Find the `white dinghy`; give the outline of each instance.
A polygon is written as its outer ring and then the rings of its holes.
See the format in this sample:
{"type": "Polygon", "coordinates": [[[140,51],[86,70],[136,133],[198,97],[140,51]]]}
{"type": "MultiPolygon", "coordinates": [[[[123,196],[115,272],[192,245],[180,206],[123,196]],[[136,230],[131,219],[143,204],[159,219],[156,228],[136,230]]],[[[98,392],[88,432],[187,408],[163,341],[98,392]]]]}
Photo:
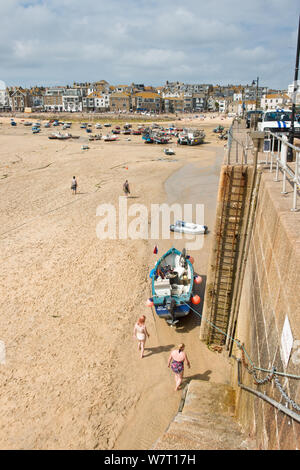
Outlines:
{"type": "Polygon", "coordinates": [[[204,225],[196,224],[183,221],[176,221],[175,224],[170,225],[170,230],[174,232],[178,232],[182,233],[198,235],[196,234],[206,234],[207,232],[208,227],[204,225]]]}

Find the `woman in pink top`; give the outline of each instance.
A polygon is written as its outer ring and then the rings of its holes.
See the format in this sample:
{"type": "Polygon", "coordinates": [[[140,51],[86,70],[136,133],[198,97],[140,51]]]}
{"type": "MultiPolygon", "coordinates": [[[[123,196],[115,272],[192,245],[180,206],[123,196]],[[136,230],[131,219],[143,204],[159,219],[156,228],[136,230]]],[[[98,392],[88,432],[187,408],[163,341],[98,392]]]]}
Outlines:
{"type": "Polygon", "coordinates": [[[186,354],[184,351],[185,346],[182,342],[182,344],[178,345],[177,349],[172,351],[169,357],[168,363],[168,367],[172,366],[171,367],[175,375],[175,385],[176,383],[175,391],[179,390],[179,388],[182,382],[183,378],[184,369],[184,365],[185,359],[189,368],[190,368],[190,363],[186,354]]]}
{"type": "Polygon", "coordinates": [[[133,335],[138,341],[138,349],[141,350],[141,358],[143,358],[144,353],[144,349],[146,338],[150,336],[145,325],[145,319],[146,319],[145,315],[142,315],[138,320],[134,327],[133,335]]]}

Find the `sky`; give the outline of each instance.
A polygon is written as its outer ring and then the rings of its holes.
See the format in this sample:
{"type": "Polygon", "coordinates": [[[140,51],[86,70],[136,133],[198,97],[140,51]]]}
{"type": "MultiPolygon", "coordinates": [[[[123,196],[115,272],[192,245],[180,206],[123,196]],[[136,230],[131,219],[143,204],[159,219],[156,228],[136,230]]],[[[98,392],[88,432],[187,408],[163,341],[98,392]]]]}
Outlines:
{"type": "Polygon", "coordinates": [[[36,85],[51,86],[71,84],[75,82],[91,82],[104,79],[113,85],[139,83],[156,86],[162,85],[167,81],[179,81],[187,83],[238,84],[249,84],[259,76],[259,85],[277,89],[285,89],[294,80],[299,14],[299,0],[117,0],[0,0],[0,80],[8,86],[20,85],[27,87],[36,85]]]}

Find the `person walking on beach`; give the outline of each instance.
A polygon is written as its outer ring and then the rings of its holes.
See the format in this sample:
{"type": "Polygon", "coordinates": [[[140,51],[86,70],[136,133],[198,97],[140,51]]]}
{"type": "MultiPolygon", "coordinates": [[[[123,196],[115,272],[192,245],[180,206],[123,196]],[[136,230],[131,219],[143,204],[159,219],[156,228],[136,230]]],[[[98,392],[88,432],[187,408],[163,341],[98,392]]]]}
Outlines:
{"type": "Polygon", "coordinates": [[[130,193],[130,190],[128,181],[127,179],[123,185],[123,190],[126,196],[127,198],[130,193]]]}
{"type": "Polygon", "coordinates": [[[71,189],[73,192],[73,194],[76,194],[77,190],[77,181],[75,176],[74,175],[72,181],[71,185],[71,189]]]}
{"type": "Polygon", "coordinates": [[[144,354],[144,349],[147,336],[149,338],[150,336],[145,325],[145,319],[146,319],[145,315],[142,315],[138,320],[134,326],[133,337],[137,339],[138,343],[138,350],[141,350],[141,358],[143,358],[144,354]]]}
{"type": "Polygon", "coordinates": [[[185,345],[182,343],[178,345],[177,349],[173,350],[170,355],[169,358],[168,363],[168,367],[172,366],[171,367],[171,368],[175,375],[175,391],[179,390],[179,388],[181,384],[183,379],[184,367],[184,362],[186,361],[189,368],[190,368],[190,363],[188,358],[185,352],[184,353],[185,345]]]}

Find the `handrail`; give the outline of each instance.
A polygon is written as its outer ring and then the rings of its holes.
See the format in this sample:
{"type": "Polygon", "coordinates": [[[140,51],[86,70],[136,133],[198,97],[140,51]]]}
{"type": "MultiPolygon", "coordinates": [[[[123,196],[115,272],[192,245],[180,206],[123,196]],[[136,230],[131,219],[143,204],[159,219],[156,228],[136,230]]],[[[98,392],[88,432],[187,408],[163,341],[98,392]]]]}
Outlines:
{"type": "Polygon", "coordinates": [[[241,382],[241,361],[240,359],[235,357],[236,356],[231,356],[237,361],[238,373],[238,386],[242,389],[251,393],[262,399],[278,409],[280,411],[292,418],[294,420],[300,423],[300,415],[291,410],[263,393],[259,392],[259,391],[246,386],[241,382]]]}
{"type": "Polygon", "coordinates": [[[273,162],[275,159],[276,167],[276,174],[275,181],[279,181],[278,177],[279,169],[283,174],[282,189],[281,194],[287,194],[286,187],[286,180],[288,179],[292,180],[290,182],[293,186],[293,203],[291,211],[297,211],[297,197],[299,197],[300,181],[300,148],[294,145],[289,143],[286,136],[280,136],[270,131],[265,132],[270,139],[272,136],[272,148],[270,148],[268,154],[270,157],[270,172],[274,171],[273,170],[273,162]],[[291,166],[287,164],[287,153],[288,147],[296,152],[295,165],[295,169],[291,168],[291,166]],[[275,157],[274,146],[277,139],[277,147],[278,149],[275,157]]]}

